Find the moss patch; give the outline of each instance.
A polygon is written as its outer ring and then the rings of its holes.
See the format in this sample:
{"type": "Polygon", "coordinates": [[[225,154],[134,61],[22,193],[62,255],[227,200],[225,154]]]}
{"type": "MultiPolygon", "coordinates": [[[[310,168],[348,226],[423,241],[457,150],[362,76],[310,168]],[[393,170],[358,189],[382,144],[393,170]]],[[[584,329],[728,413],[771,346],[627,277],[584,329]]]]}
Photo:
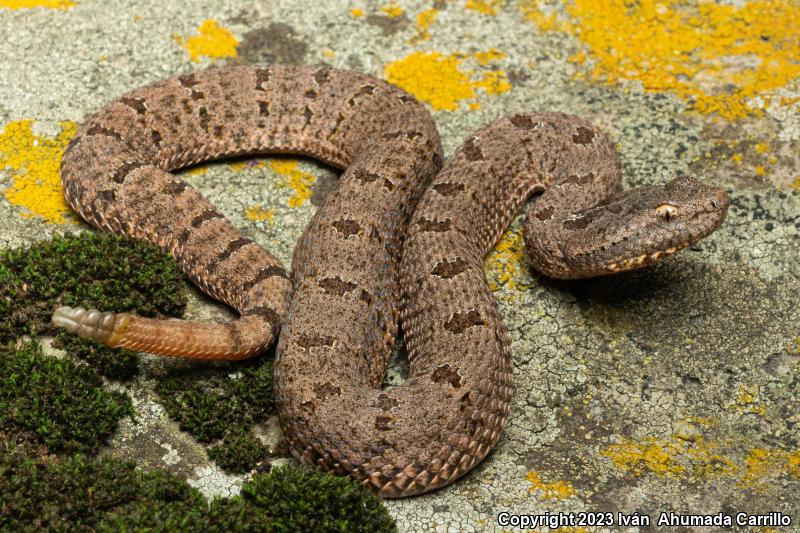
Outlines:
{"type": "MultiPolygon", "coordinates": [[[[396,531],[396,526],[377,496],[355,482],[302,468],[284,468],[255,476],[236,498],[207,500],[184,481],[160,472],[142,473],[132,463],[83,455],[95,453],[116,429],[120,417],[134,414],[129,396],[105,390],[100,374],[113,379],[128,379],[136,374],[136,354],[107,348],[59,331],[54,344],[89,364],[84,365],[69,357],[61,359],[45,355],[35,336],[54,333],[49,321],[54,307],[59,304],[136,312],[145,316],[180,315],[184,307],[183,277],[174,262],[155,247],[128,239],[86,233],[37,243],[28,249],[0,252],[0,531],[81,530],[111,531],[130,530],[175,531],[396,531]],[[26,333],[35,339],[24,343],[19,338],[26,333]]],[[[208,446],[211,458],[227,471],[246,472],[267,456],[267,449],[252,435],[252,426],[274,412],[272,360],[263,357],[241,363],[175,369],[155,386],[168,412],[182,427],[208,446]]]]}
{"type": "Polygon", "coordinates": [[[267,474],[260,474],[244,485],[241,496],[225,499],[217,498],[209,505],[200,493],[184,481],[160,472],[142,472],[132,463],[109,458],[91,459],[78,455],[62,462],[32,459],[4,446],[0,450],[0,531],[77,530],[116,531],[258,531],[273,532],[296,531],[396,531],[396,526],[377,497],[355,482],[300,468],[281,468],[267,474]]]}
{"type": "Polygon", "coordinates": [[[264,356],[244,362],[203,369],[192,368],[177,370],[157,383],[155,389],[169,415],[179,422],[181,429],[188,432],[204,444],[211,445],[221,440],[220,444],[210,448],[209,455],[220,467],[229,472],[247,472],[266,456],[267,450],[251,434],[252,425],[264,421],[274,410],[272,361],[264,356]]]}
{"type": "Polygon", "coordinates": [[[250,428],[242,428],[238,429],[229,429],[225,432],[222,442],[208,450],[209,457],[226,472],[237,473],[244,473],[249,471],[260,462],[268,458],[268,451],[258,439],[254,437],[250,428]]]}
{"type": "Polygon", "coordinates": [[[90,340],[84,339],[61,330],[56,336],[53,345],[86,362],[100,374],[107,378],[126,382],[138,373],[138,356],[132,351],[121,349],[113,349],[90,340]]]}
{"type": "Polygon", "coordinates": [[[257,476],[242,487],[242,496],[246,501],[266,510],[273,519],[271,526],[274,531],[328,531],[369,532],[397,531],[394,522],[378,498],[362,486],[346,478],[336,477],[303,467],[283,467],[274,470],[268,475],[257,476]]]}
{"type": "Polygon", "coordinates": [[[24,432],[35,435],[37,440],[54,451],[83,452],[95,452],[116,429],[119,419],[127,415],[133,416],[133,408],[129,397],[125,394],[104,390],[99,376],[89,368],[77,365],[69,359],[58,359],[43,355],[40,344],[30,341],[18,349],[9,347],[0,348],[0,429],[6,432],[24,432]]]}
{"type": "Polygon", "coordinates": [[[155,246],[128,238],[109,237],[92,233],[83,233],[79,235],[57,236],[50,240],[37,243],[30,247],[0,252],[0,342],[13,341],[22,334],[54,333],[49,322],[53,309],[58,305],[91,307],[109,311],[134,311],[145,316],[167,315],[179,316],[185,308],[186,300],[182,274],[174,261],[155,246]]]}
{"type": "MultiPolygon", "coordinates": [[[[181,316],[186,303],[183,276],[174,261],[155,246],[130,239],[90,233],[74,236],[59,236],[24,249],[0,252],[0,344],[10,345],[21,335],[56,334],[54,345],[85,361],[100,375],[117,380],[128,380],[138,372],[138,358],[134,352],[112,349],[50,327],[50,316],[57,305],[81,306],[116,311],[132,311],[145,316],[181,316]]],[[[247,472],[267,456],[267,450],[251,433],[252,426],[274,412],[272,388],[272,362],[265,357],[257,360],[212,367],[196,367],[175,371],[156,385],[156,389],[171,417],[209,448],[210,457],[228,472],[247,472]]],[[[72,443],[64,449],[87,451],[96,449],[96,443],[84,448],[72,443]]],[[[81,370],[85,379],[99,383],[99,378],[86,368],[81,370]]],[[[42,413],[24,415],[38,421],[42,413]]],[[[115,427],[118,416],[109,422],[115,427]]]]}

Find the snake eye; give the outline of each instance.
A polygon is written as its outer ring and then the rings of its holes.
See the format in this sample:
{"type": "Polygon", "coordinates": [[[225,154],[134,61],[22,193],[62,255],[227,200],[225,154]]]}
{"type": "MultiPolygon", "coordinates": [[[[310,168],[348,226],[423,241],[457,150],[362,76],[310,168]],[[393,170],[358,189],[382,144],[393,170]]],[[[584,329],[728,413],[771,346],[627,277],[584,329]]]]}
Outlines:
{"type": "Polygon", "coordinates": [[[656,212],[664,221],[668,222],[677,215],[678,211],[678,207],[672,204],[664,203],[666,204],[661,204],[656,207],[656,212]]]}

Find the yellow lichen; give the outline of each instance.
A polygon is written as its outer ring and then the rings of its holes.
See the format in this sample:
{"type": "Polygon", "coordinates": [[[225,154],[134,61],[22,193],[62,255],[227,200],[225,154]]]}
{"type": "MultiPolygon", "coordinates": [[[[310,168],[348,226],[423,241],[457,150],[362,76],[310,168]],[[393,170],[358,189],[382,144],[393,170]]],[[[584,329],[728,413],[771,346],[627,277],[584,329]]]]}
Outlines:
{"type": "Polygon", "coordinates": [[[479,64],[484,65],[484,66],[491,62],[495,60],[503,59],[505,56],[504,52],[495,48],[492,48],[487,51],[475,53],[475,57],[479,64]]]}
{"type": "Polygon", "coordinates": [[[738,475],[739,469],[734,461],[722,454],[716,452],[720,447],[719,443],[707,441],[701,438],[697,438],[692,444],[685,447],[685,452],[691,466],[690,476],[695,479],[706,479],[723,476],[734,477],[738,475]]]}
{"type": "Polygon", "coordinates": [[[506,73],[501,70],[485,72],[482,78],[474,80],[469,77],[470,72],[465,72],[460,69],[462,59],[456,55],[445,56],[436,51],[427,53],[416,51],[400,60],[388,64],[385,69],[385,78],[390,82],[403,88],[421,100],[429,103],[434,110],[442,110],[453,111],[457,110],[461,101],[475,99],[477,96],[476,89],[482,89],[488,94],[498,94],[509,90],[511,86],[506,79],[506,73]]]}
{"type": "MultiPolygon", "coordinates": [[[[625,438],[622,443],[609,446],[600,453],[611,459],[616,469],[638,476],[649,474],[699,481],[715,478],[725,477],[734,480],[741,486],[760,491],[768,489],[772,480],[779,477],[789,475],[800,478],[800,450],[788,451],[777,449],[751,448],[743,459],[738,460],[719,451],[724,447],[722,443],[707,440],[700,436],[693,436],[688,439],[683,435],[676,433],[665,439],[650,437],[639,439],[625,438]]],[[[735,447],[734,443],[727,447],[735,447]]]]}
{"type": "Polygon", "coordinates": [[[0,9],[31,9],[35,8],[60,9],[67,9],[72,7],[76,4],[70,0],[0,0],[0,9]]]}
{"type": "Polygon", "coordinates": [[[276,184],[280,188],[287,188],[293,191],[287,202],[290,207],[294,208],[303,205],[312,195],[312,186],[316,179],[313,175],[298,169],[298,161],[294,160],[274,160],[269,163],[269,168],[278,174],[283,178],[276,184]]]}
{"type": "Polygon", "coordinates": [[[5,198],[12,204],[25,208],[27,212],[22,215],[28,217],[35,216],[40,217],[49,223],[66,223],[72,220],[66,217],[71,211],[64,198],[60,175],[60,163],[65,148],[76,132],[77,124],[66,121],[60,123],[61,131],[54,137],[36,135],[32,130],[32,120],[22,120],[9,123],[0,134],[0,168],[12,169],[13,184],[5,191],[5,198]]]}
{"type": "Polygon", "coordinates": [[[184,172],[185,175],[190,177],[201,176],[207,173],[209,168],[206,164],[201,166],[196,166],[189,169],[184,172]]]}
{"type": "Polygon", "coordinates": [[[351,16],[356,17],[354,18],[359,18],[364,16],[364,12],[362,9],[358,8],[352,8],[350,11],[351,16]]]}
{"type": "Polygon", "coordinates": [[[651,472],[663,476],[680,476],[686,469],[673,458],[680,452],[679,445],[671,441],[665,441],[652,438],[648,438],[641,441],[626,440],[622,443],[609,446],[602,454],[610,458],[617,469],[631,473],[636,476],[640,476],[644,473],[651,472]]]}
{"type": "Polygon", "coordinates": [[[499,70],[497,71],[490,71],[486,72],[483,79],[474,83],[473,86],[484,89],[488,95],[497,95],[505,92],[511,89],[511,85],[507,80],[506,75],[504,71],[499,70]]]}
{"type": "Polygon", "coordinates": [[[529,494],[534,491],[542,491],[538,496],[542,499],[565,499],[577,494],[571,483],[560,480],[548,483],[543,482],[540,477],[536,472],[531,471],[527,473],[526,478],[532,485],[527,489],[529,494]]]}
{"type": "Polygon", "coordinates": [[[417,34],[415,38],[411,39],[411,43],[431,39],[429,29],[436,19],[439,12],[435,7],[421,12],[417,16],[415,28],[416,28],[417,34]]]}
{"type": "MultiPolygon", "coordinates": [[[[799,175],[789,187],[794,190],[800,191],[800,177],[799,175]]],[[[799,353],[800,351],[800,345],[799,343],[798,351],[799,353]]]]}
{"type": "Polygon", "coordinates": [[[796,477],[800,477],[800,471],[797,470],[800,463],[800,449],[789,452],[778,449],[753,448],[749,452],[740,468],[739,484],[744,487],[761,491],[770,487],[771,481],[786,474],[796,477]]]}
{"type": "Polygon", "coordinates": [[[484,266],[487,276],[488,285],[492,291],[497,291],[504,286],[511,290],[525,291],[529,288],[529,284],[521,279],[525,249],[524,240],[519,229],[513,230],[509,229],[503,234],[494,249],[485,259],[484,266]]]}
{"type": "Polygon", "coordinates": [[[248,168],[259,168],[264,167],[266,163],[264,159],[256,161],[252,160],[240,160],[228,163],[228,165],[231,170],[238,172],[244,170],[248,168]]]}
{"type": "Polygon", "coordinates": [[[594,63],[589,72],[592,79],[614,84],[624,80],[640,81],[646,91],[672,92],[689,102],[691,108],[702,113],[717,113],[728,120],[760,113],[760,105],[769,105],[771,93],[800,76],[800,41],[795,30],[800,24],[800,6],[789,0],[757,0],[738,6],[706,2],[686,2],[678,0],[643,0],[633,3],[626,0],[573,0],[565,6],[573,21],[560,22],[555,14],[543,15],[536,0],[524,0],[520,5],[525,16],[536,23],[542,31],[564,31],[574,34],[584,45],[594,63]]]}
{"type": "Polygon", "coordinates": [[[180,36],[174,37],[177,43],[189,52],[190,60],[194,62],[199,62],[202,57],[207,57],[213,59],[228,57],[236,57],[238,42],[231,32],[227,29],[219,25],[218,21],[210,19],[203,22],[198,28],[198,34],[185,39],[180,36]]]}
{"type": "Polygon", "coordinates": [[[789,454],[787,460],[787,469],[790,474],[799,479],[800,479],[800,450],[798,450],[789,454]]]}
{"type": "Polygon", "coordinates": [[[390,3],[381,7],[381,11],[389,18],[397,18],[403,15],[404,11],[402,7],[399,6],[394,3],[390,3]]]}
{"type": "Polygon", "coordinates": [[[540,9],[538,0],[520,0],[518,6],[524,17],[528,20],[535,23],[541,31],[547,31],[570,32],[573,30],[573,25],[568,21],[564,20],[555,13],[545,13],[540,9]]]}
{"type": "Polygon", "coordinates": [[[505,0],[467,0],[465,6],[466,9],[468,9],[492,16],[497,15],[500,10],[505,4],[505,0]]]}
{"type": "Polygon", "coordinates": [[[737,393],[733,401],[729,404],[728,409],[739,414],[756,414],[763,417],[766,413],[766,406],[759,399],[759,389],[756,385],[751,387],[744,385],[740,385],[737,393]]]}
{"type": "Polygon", "coordinates": [[[247,219],[253,221],[257,222],[264,221],[268,221],[271,225],[274,221],[275,209],[265,209],[260,206],[251,206],[245,210],[245,215],[247,219]]]}

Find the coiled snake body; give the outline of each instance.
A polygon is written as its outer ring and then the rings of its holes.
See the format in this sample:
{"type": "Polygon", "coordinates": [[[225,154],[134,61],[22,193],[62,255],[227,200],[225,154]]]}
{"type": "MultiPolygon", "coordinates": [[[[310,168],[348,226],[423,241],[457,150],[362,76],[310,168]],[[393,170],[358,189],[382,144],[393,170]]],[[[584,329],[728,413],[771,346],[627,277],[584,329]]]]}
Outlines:
{"type": "Polygon", "coordinates": [[[702,238],[722,223],[728,203],[725,193],[687,178],[622,193],[617,153],[604,133],[575,117],[554,113],[526,113],[499,119],[470,136],[444,166],[436,125],[423,106],[403,90],[370,76],[322,67],[269,65],[213,69],[167,79],[133,91],[106,106],[82,125],[62,157],[62,177],[67,202],[95,227],[152,241],[172,254],[195,284],[240,312],[240,319],[226,325],[149,319],[128,315],[59,307],[53,323],[109,345],[181,357],[236,360],[258,354],[273,342],[283,322],[274,368],[281,426],[291,452],[302,461],[363,481],[386,497],[410,496],[445,486],[471,469],[493,448],[507,419],[512,383],[509,341],[493,297],[484,280],[482,261],[530,193],[545,191],[531,209],[524,228],[533,266],[550,277],[572,278],[602,275],[645,265],[702,238]],[[198,192],[169,171],[220,157],[257,153],[294,153],[308,155],[345,170],[337,186],[317,212],[294,250],[292,279],[272,255],[241,233],[198,192]],[[410,363],[410,376],[403,385],[382,390],[380,386],[398,329],[401,319],[410,363]]]}

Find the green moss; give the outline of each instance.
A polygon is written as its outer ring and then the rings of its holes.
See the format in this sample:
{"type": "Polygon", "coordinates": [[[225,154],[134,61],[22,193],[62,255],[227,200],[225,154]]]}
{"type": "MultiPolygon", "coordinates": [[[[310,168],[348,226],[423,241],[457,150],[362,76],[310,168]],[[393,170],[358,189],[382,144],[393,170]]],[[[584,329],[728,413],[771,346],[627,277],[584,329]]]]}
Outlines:
{"type": "Polygon", "coordinates": [[[53,346],[61,349],[87,363],[100,374],[107,378],[122,381],[128,381],[138,373],[138,357],[136,353],[128,350],[120,349],[114,349],[90,340],[84,339],[64,331],[59,331],[54,338],[53,346]]]}
{"type": "Polygon", "coordinates": [[[128,415],[133,416],[132,404],[127,395],[104,390],[99,376],[89,368],[79,366],[69,359],[58,359],[43,355],[40,344],[30,341],[19,348],[6,347],[0,348],[0,427],[12,431],[23,431],[33,434],[53,451],[69,451],[94,452],[115,431],[120,418],[128,415]]]}
{"type": "Polygon", "coordinates": [[[219,445],[210,448],[208,452],[210,459],[227,472],[236,473],[244,473],[249,471],[260,462],[268,458],[268,450],[253,435],[249,428],[230,428],[225,434],[222,441],[219,445]]]}
{"type": "Polygon", "coordinates": [[[133,501],[106,515],[95,530],[102,532],[138,531],[189,532],[210,532],[227,533],[240,531],[253,532],[268,531],[267,517],[246,505],[240,499],[232,500],[225,499],[214,501],[208,509],[204,502],[203,506],[189,506],[183,501],[161,501],[145,500],[133,501]]]}
{"type": "Polygon", "coordinates": [[[283,532],[304,531],[376,532],[396,531],[395,523],[378,497],[361,485],[346,478],[336,477],[305,467],[282,467],[273,470],[269,475],[256,476],[242,488],[242,495],[246,501],[266,510],[272,518],[270,530],[283,532]]]}
{"type": "Polygon", "coordinates": [[[312,531],[370,532],[396,531],[395,524],[377,497],[355,482],[302,468],[285,467],[266,474],[260,474],[244,485],[241,496],[213,500],[209,506],[200,493],[184,481],[159,472],[142,472],[132,463],[109,458],[91,459],[79,455],[60,462],[31,459],[17,451],[4,447],[0,451],[0,531],[78,530],[91,531],[208,531],[212,532],[253,531],[279,532],[312,531]]]}
{"type": "MultiPolygon", "coordinates": [[[[76,236],[58,237],[21,250],[0,252],[0,498],[0,530],[27,531],[56,530],[112,531],[129,530],[172,531],[393,531],[396,527],[380,501],[357,483],[306,469],[284,468],[256,476],[243,487],[243,496],[206,502],[202,495],[183,481],[159,472],[143,473],[130,463],[69,453],[94,454],[115,430],[121,417],[134,414],[131,402],[125,394],[103,390],[101,375],[118,380],[129,379],[137,370],[135,353],[113,350],[59,331],[54,343],[70,355],[63,359],[45,356],[35,336],[55,333],[49,323],[52,310],[59,304],[119,311],[134,311],[145,316],[180,315],[185,305],[183,277],[173,260],[151,245],[125,239],[86,233],[76,236]],[[32,342],[20,343],[23,333],[35,337],[32,342]],[[70,356],[85,360],[89,366],[76,363],[70,356]]],[[[168,413],[209,448],[210,457],[228,471],[245,472],[267,457],[267,451],[252,434],[252,426],[274,412],[272,360],[263,357],[241,363],[176,370],[155,385],[168,413]]]]}
{"type": "Polygon", "coordinates": [[[275,409],[273,391],[272,361],[265,356],[243,362],[199,370],[195,368],[177,370],[156,384],[156,391],[169,415],[179,422],[181,429],[190,433],[201,442],[208,445],[223,440],[220,446],[210,448],[209,453],[219,466],[229,472],[246,472],[253,468],[257,462],[266,457],[267,450],[249,434],[254,423],[263,422],[275,409]]]}
{"type": "MultiPolygon", "coordinates": [[[[0,343],[4,357],[0,364],[0,421],[10,431],[29,431],[54,451],[94,452],[116,428],[120,417],[132,413],[131,400],[125,395],[103,391],[101,380],[95,371],[70,361],[44,357],[37,343],[15,346],[22,334],[34,336],[54,333],[49,321],[53,310],[59,304],[92,307],[117,311],[132,310],[145,315],[180,314],[185,306],[182,276],[174,261],[154,246],[129,239],[84,233],[76,236],[58,236],[35,244],[28,248],[0,252],[0,343]]],[[[53,344],[86,361],[99,373],[113,379],[128,379],[137,372],[137,358],[132,352],[111,350],[60,331],[53,344]]]]}
{"type": "MultiPolygon", "coordinates": [[[[58,305],[82,306],[117,311],[132,311],[145,316],[180,315],[185,307],[184,277],[172,259],[154,246],[134,240],[90,233],[59,237],[40,242],[27,249],[0,252],[0,344],[9,344],[23,334],[55,334],[54,345],[85,361],[100,374],[110,379],[128,380],[138,372],[138,359],[135,353],[124,350],[115,350],[61,331],[54,331],[49,322],[52,311],[58,305]]],[[[272,391],[272,365],[267,358],[240,364],[199,370],[195,368],[169,376],[156,387],[170,415],[204,444],[222,443],[210,449],[211,456],[228,472],[243,472],[249,470],[266,456],[267,451],[250,433],[253,424],[262,421],[274,411],[272,391]],[[240,377],[232,378],[227,375],[235,371],[240,377]]]]}
{"type": "Polygon", "coordinates": [[[140,530],[147,526],[159,531],[221,531],[223,527],[235,526],[238,516],[234,505],[217,504],[217,512],[211,513],[203,495],[184,481],[160,472],[143,472],[136,469],[133,463],[108,458],[92,459],[79,455],[60,462],[49,462],[34,460],[17,453],[7,453],[0,465],[0,531],[60,531],[88,530],[111,531],[140,530]]]}
{"type": "Polygon", "coordinates": [[[57,236],[50,240],[37,243],[26,249],[0,251],[0,343],[12,342],[22,334],[54,333],[49,323],[53,308],[59,305],[92,307],[112,311],[134,311],[145,316],[167,315],[180,316],[186,303],[182,274],[174,261],[155,246],[128,238],[113,237],[91,233],[82,233],[78,235],[57,236]]]}

